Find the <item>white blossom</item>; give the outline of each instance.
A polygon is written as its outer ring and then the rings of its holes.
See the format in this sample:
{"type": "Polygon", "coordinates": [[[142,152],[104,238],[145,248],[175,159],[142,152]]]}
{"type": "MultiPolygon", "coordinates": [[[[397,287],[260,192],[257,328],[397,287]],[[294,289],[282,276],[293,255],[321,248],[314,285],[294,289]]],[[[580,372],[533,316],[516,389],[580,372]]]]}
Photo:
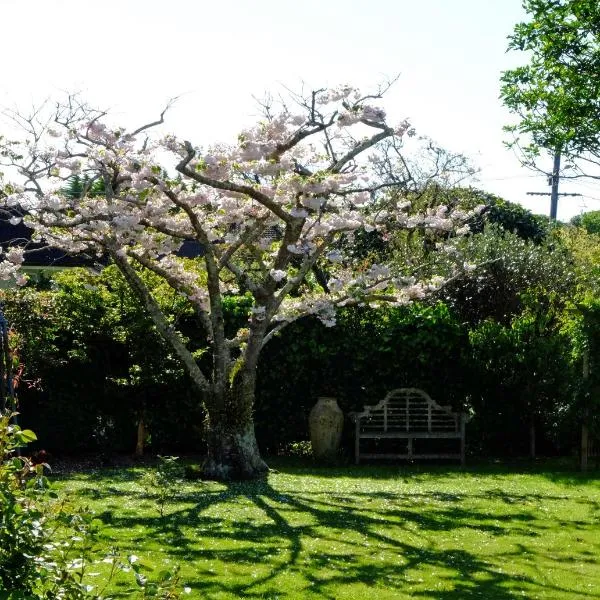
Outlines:
{"type": "Polygon", "coordinates": [[[284,279],[287,275],[286,271],[281,270],[271,269],[270,272],[270,276],[277,282],[279,282],[284,279]]]}

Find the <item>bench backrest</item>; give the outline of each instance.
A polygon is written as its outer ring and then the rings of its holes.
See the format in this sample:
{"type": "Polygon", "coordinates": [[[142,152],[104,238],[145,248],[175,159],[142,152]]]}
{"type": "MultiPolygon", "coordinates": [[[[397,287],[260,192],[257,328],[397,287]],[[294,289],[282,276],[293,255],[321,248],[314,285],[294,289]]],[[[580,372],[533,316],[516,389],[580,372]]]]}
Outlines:
{"type": "Polygon", "coordinates": [[[403,388],[394,390],[387,394],[384,400],[373,406],[365,406],[363,412],[355,414],[354,417],[359,424],[361,433],[377,432],[436,433],[443,433],[458,432],[460,428],[460,413],[452,412],[448,406],[440,406],[431,399],[428,394],[418,388],[403,388]]]}

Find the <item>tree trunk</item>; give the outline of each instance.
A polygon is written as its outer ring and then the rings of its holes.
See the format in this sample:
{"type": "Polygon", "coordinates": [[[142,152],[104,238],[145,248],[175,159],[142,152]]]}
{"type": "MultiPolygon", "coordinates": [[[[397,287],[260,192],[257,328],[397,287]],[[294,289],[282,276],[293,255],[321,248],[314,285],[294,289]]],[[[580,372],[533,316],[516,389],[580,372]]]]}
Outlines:
{"type": "Polygon", "coordinates": [[[206,460],[203,467],[203,476],[208,479],[221,480],[231,480],[256,479],[264,477],[268,472],[268,467],[260,455],[254,431],[254,425],[252,421],[242,426],[236,425],[232,427],[225,423],[217,425],[210,425],[207,431],[207,439],[208,451],[206,460]]]}
{"type": "Polygon", "coordinates": [[[531,416],[530,425],[530,458],[535,461],[536,455],[536,430],[535,421],[533,416],[531,416]]]}
{"type": "Polygon", "coordinates": [[[255,435],[252,413],[254,398],[253,381],[246,381],[246,385],[240,385],[233,391],[229,390],[225,402],[207,401],[208,419],[206,430],[207,446],[207,457],[203,467],[203,476],[208,479],[225,480],[259,479],[268,473],[268,466],[261,457],[255,435]]]}

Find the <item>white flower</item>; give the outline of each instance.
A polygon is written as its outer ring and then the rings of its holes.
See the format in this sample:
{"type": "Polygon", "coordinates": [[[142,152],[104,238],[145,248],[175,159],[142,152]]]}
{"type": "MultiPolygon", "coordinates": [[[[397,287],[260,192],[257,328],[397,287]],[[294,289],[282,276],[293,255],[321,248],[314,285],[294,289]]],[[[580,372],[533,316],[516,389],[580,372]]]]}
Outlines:
{"type": "Polygon", "coordinates": [[[339,262],[342,260],[342,256],[340,252],[338,250],[334,250],[329,252],[326,256],[329,261],[334,263],[339,262]]]}
{"type": "Polygon", "coordinates": [[[128,559],[130,563],[131,564],[132,564],[136,563],[139,559],[139,557],[133,554],[131,555],[130,555],[128,559]]]}
{"type": "Polygon", "coordinates": [[[253,318],[257,321],[261,321],[265,319],[266,313],[266,307],[264,306],[256,306],[252,308],[252,314],[253,318]]]}
{"type": "Polygon", "coordinates": [[[22,219],[21,217],[14,216],[10,218],[9,223],[14,226],[15,226],[21,223],[22,219]]]}
{"type": "Polygon", "coordinates": [[[19,248],[12,248],[6,253],[6,257],[8,261],[16,265],[20,265],[24,262],[23,250],[19,248]]]}
{"type": "Polygon", "coordinates": [[[339,279],[335,278],[328,280],[327,284],[331,292],[336,292],[340,291],[343,287],[343,281],[339,279]]]}
{"type": "Polygon", "coordinates": [[[367,105],[363,107],[362,114],[362,118],[370,121],[379,122],[384,122],[385,120],[386,114],[384,110],[380,108],[367,105]]]}
{"type": "Polygon", "coordinates": [[[191,592],[191,588],[189,586],[185,586],[183,590],[185,594],[190,594],[191,592]]]}
{"type": "Polygon", "coordinates": [[[325,202],[325,198],[319,197],[314,197],[310,198],[305,198],[301,201],[304,206],[313,210],[319,210],[325,202]]]}
{"type": "Polygon", "coordinates": [[[290,215],[294,217],[300,218],[304,218],[308,216],[308,212],[301,208],[295,207],[290,211],[290,215]]]}
{"type": "Polygon", "coordinates": [[[270,272],[270,276],[277,282],[279,282],[284,279],[287,275],[286,271],[281,270],[271,269],[270,272]]]}

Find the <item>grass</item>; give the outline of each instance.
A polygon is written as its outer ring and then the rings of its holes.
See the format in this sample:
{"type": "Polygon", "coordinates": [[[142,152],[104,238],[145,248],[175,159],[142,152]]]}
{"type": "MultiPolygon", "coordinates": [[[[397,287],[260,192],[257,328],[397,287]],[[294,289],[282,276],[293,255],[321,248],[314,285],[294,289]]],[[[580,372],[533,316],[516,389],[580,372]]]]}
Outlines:
{"type": "MultiPolygon", "coordinates": [[[[600,597],[600,480],[597,476],[540,468],[534,471],[496,467],[468,468],[367,466],[327,469],[282,466],[265,481],[224,484],[208,482],[184,482],[161,518],[155,502],[140,484],[145,468],[107,470],[66,476],[57,483],[79,503],[95,510],[100,521],[99,553],[117,545],[123,552],[136,554],[147,569],[161,569],[172,564],[181,564],[182,582],[193,590],[187,598],[229,599],[234,598],[328,598],[363,599],[367,598],[486,599],[533,598],[562,600],[600,597]]],[[[123,577],[114,585],[114,597],[127,598],[131,593],[131,581],[123,577]]]]}

